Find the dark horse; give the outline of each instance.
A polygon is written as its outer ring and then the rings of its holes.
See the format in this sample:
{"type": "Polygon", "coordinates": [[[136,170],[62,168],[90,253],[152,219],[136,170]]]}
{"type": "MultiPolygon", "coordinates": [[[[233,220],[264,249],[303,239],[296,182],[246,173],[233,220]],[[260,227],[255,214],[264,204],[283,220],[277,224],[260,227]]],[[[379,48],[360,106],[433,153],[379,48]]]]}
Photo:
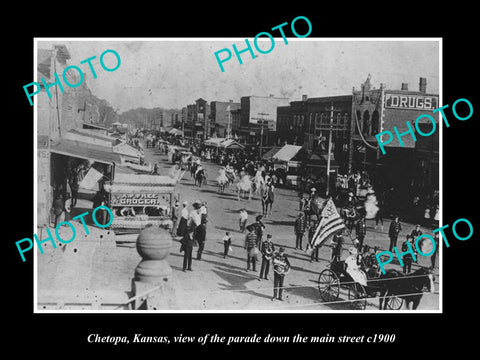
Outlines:
{"type": "Polygon", "coordinates": [[[387,270],[385,274],[382,274],[375,282],[372,282],[372,286],[380,288],[379,308],[380,310],[385,309],[392,297],[397,297],[403,299],[408,310],[415,310],[419,305],[424,291],[431,292],[435,291],[433,282],[434,278],[433,274],[428,270],[424,268],[421,268],[410,274],[406,275],[401,272],[393,269],[387,270]]]}
{"type": "Polygon", "coordinates": [[[195,185],[200,187],[203,185],[201,184],[206,184],[206,179],[205,170],[202,169],[198,171],[195,176],[195,185]]]}
{"type": "Polygon", "coordinates": [[[270,206],[270,216],[272,213],[272,208],[274,200],[274,194],[271,185],[267,185],[264,189],[263,191],[261,200],[262,204],[262,214],[265,216],[269,215],[268,214],[268,209],[270,206]]]}

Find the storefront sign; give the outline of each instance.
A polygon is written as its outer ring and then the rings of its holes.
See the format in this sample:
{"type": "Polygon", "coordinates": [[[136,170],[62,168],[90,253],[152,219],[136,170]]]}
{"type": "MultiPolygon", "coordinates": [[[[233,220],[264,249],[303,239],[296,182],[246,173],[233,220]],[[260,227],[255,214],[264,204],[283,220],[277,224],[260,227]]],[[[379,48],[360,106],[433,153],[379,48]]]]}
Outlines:
{"type": "Polygon", "coordinates": [[[112,206],[158,206],[161,204],[160,199],[158,193],[139,193],[135,194],[112,194],[111,205],[112,206]]]}
{"type": "Polygon", "coordinates": [[[410,95],[406,95],[386,93],[385,96],[385,107],[388,108],[403,109],[426,110],[432,110],[438,107],[438,96],[410,95]]]}

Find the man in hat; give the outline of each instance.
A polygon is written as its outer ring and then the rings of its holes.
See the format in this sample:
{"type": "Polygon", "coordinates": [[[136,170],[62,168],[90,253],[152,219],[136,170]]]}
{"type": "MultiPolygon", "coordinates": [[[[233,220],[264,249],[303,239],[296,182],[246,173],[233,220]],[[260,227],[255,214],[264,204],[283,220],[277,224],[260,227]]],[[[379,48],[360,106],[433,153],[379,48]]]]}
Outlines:
{"type": "Polygon", "coordinates": [[[181,252],[183,249],[184,253],[183,266],[183,272],[186,272],[186,270],[193,271],[192,268],[192,262],[193,244],[194,242],[193,237],[194,231],[194,227],[192,223],[191,222],[188,226],[187,230],[185,232],[181,241],[182,246],[181,247],[181,252]]]}
{"type": "Polygon", "coordinates": [[[204,249],[206,238],[206,219],[201,218],[201,224],[196,227],[195,232],[195,238],[198,243],[197,260],[201,260],[201,257],[204,249]]]}
{"type": "Polygon", "coordinates": [[[389,232],[390,242],[389,251],[392,252],[394,247],[396,247],[398,236],[402,229],[401,224],[399,221],[399,217],[396,215],[391,223],[389,228],[389,232]]]}
{"type": "Polygon", "coordinates": [[[306,228],[306,221],[305,216],[303,212],[299,212],[297,219],[295,220],[294,227],[294,232],[296,236],[296,242],[295,249],[298,249],[303,250],[302,241],[303,243],[303,238],[306,228]]]}
{"type": "Polygon", "coordinates": [[[265,226],[262,221],[263,217],[263,215],[257,215],[255,219],[256,219],[256,222],[248,226],[249,227],[253,228],[255,233],[257,237],[257,245],[260,249],[262,245],[263,232],[263,229],[265,229],[265,226]]]}
{"type": "Polygon", "coordinates": [[[258,281],[264,278],[268,281],[268,276],[270,264],[270,262],[273,256],[274,250],[275,252],[275,247],[272,241],[272,235],[268,234],[265,242],[263,242],[261,250],[262,256],[262,260],[260,274],[258,281]]]}
{"type": "Polygon", "coordinates": [[[273,259],[274,283],[274,291],[272,301],[277,298],[278,293],[278,300],[283,301],[282,297],[284,280],[285,275],[287,274],[290,268],[290,263],[283,247],[280,247],[279,251],[274,254],[273,259]]]}
{"type": "Polygon", "coordinates": [[[250,264],[252,264],[252,268],[255,273],[256,271],[256,263],[257,259],[256,256],[256,252],[258,252],[257,237],[254,231],[254,227],[248,226],[250,227],[247,227],[248,232],[245,239],[245,243],[244,247],[247,252],[247,272],[250,271],[250,264]]]}

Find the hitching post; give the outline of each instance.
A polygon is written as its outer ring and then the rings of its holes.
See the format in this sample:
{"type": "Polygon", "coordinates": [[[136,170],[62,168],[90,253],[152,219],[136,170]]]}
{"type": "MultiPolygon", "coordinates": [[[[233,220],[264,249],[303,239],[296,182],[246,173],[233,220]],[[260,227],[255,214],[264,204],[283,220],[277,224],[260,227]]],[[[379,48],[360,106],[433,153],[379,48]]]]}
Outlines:
{"type": "MultiPolygon", "coordinates": [[[[172,238],[170,232],[166,229],[154,226],[148,226],[139,233],[136,244],[137,251],[142,258],[141,262],[137,266],[135,270],[135,276],[132,282],[132,290],[134,296],[143,293],[154,287],[160,286],[159,290],[151,293],[158,298],[158,295],[166,295],[165,287],[172,270],[166,258],[172,245],[172,238]]],[[[144,299],[140,298],[135,300],[133,309],[137,309],[144,303],[144,299]]],[[[158,299],[159,300],[165,300],[168,302],[169,299],[158,299]]]]}

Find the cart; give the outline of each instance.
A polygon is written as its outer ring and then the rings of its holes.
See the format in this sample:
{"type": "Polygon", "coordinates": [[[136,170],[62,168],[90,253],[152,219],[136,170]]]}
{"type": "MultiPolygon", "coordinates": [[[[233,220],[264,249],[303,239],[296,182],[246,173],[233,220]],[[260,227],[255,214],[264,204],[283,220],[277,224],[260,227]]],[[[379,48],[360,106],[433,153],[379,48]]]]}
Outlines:
{"type": "MultiPolygon", "coordinates": [[[[376,297],[374,296],[382,290],[382,282],[376,282],[379,274],[373,263],[374,256],[370,255],[361,258],[361,271],[366,280],[367,285],[365,286],[357,282],[347,273],[345,261],[332,261],[328,268],[324,269],[319,275],[318,282],[318,287],[322,300],[328,302],[334,302],[339,300],[341,289],[347,290],[347,297],[353,310],[365,310],[368,298],[376,297]]],[[[387,308],[391,310],[398,310],[402,307],[404,300],[399,297],[391,295],[386,291],[382,300],[383,300],[387,308]]]]}

